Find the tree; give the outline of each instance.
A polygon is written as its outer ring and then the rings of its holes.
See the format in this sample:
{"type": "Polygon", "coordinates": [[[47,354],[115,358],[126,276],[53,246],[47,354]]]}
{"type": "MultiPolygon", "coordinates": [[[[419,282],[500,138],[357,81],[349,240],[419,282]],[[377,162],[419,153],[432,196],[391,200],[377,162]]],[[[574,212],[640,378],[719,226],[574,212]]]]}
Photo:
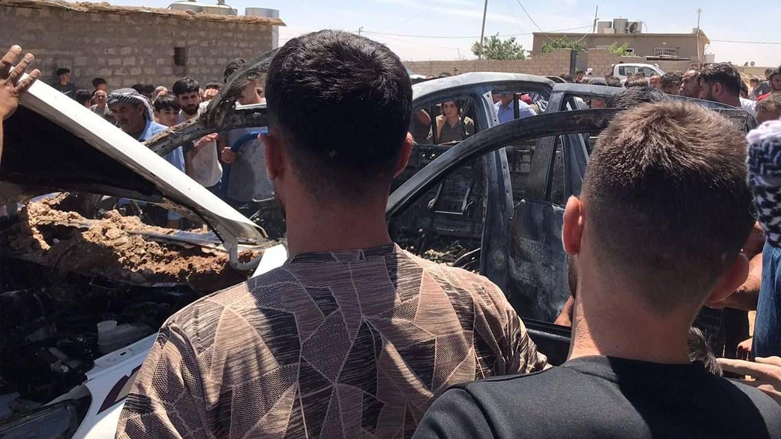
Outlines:
{"type": "Polygon", "coordinates": [[[525,51],[521,45],[516,42],[516,37],[511,37],[504,41],[499,38],[498,32],[497,34],[483,39],[483,47],[480,46],[479,42],[475,42],[472,47],[472,51],[477,57],[482,54],[483,58],[493,60],[526,60],[525,51]]]}
{"type": "Polygon", "coordinates": [[[631,55],[629,48],[629,43],[624,43],[623,45],[619,46],[617,42],[613,42],[607,49],[610,53],[613,53],[619,56],[627,56],[631,55]]]}
{"type": "Polygon", "coordinates": [[[586,46],[583,44],[578,42],[572,41],[563,36],[552,40],[543,44],[541,49],[542,53],[549,53],[556,49],[571,49],[575,51],[582,51],[586,49],[586,46]]]}

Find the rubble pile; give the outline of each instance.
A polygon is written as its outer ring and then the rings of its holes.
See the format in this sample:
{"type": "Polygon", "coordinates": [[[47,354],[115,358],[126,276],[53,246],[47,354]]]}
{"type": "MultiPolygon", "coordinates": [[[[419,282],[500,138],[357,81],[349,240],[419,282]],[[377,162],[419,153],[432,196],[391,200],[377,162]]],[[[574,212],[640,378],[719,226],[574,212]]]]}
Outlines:
{"type": "MultiPolygon", "coordinates": [[[[124,217],[115,211],[109,211],[102,220],[89,220],[77,213],[58,210],[58,205],[64,196],[29,203],[20,213],[17,221],[0,231],[0,246],[7,257],[16,257],[61,271],[100,276],[137,285],[176,284],[189,284],[193,290],[209,293],[245,280],[250,273],[238,272],[230,267],[228,255],[224,251],[170,241],[152,240],[149,235],[172,235],[174,230],[146,225],[138,217],[124,217]]],[[[242,260],[247,260],[260,256],[258,252],[247,252],[241,255],[242,260]]]]}

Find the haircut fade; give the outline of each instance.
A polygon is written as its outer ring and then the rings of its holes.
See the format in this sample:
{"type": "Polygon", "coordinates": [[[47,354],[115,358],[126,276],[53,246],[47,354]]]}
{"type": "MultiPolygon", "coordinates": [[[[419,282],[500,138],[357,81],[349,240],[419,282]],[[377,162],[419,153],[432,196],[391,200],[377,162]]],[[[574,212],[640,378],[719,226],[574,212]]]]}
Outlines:
{"type": "Polygon", "coordinates": [[[701,304],[720,276],[736,259],[755,221],[751,213],[751,193],[747,184],[746,143],[744,134],[730,122],[715,112],[691,103],[673,101],[640,105],[617,116],[600,136],[589,163],[582,191],[591,236],[596,238],[596,257],[601,263],[629,276],[639,285],[646,303],[661,314],[667,314],[682,303],[701,304]]]}

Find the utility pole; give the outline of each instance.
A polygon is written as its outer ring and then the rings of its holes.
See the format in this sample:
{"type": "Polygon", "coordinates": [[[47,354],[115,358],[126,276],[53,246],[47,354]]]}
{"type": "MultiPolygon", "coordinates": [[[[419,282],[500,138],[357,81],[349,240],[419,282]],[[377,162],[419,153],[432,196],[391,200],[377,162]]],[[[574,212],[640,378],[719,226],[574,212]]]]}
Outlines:
{"type": "Polygon", "coordinates": [[[484,35],[486,18],[487,14],[487,10],[488,0],[485,0],[484,7],[484,11],[483,15],[481,32],[480,41],[480,51],[478,55],[478,59],[480,60],[482,59],[484,44],[484,35]]]}
{"type": "Polygon", "coordinates": [[[363,27],[361,27],[363,26],[359,27],[358,31],[358,35],[361,36],[362,31],[363,27]]]}
{"type": "Polygon", "coordinates": [[[592,33],[596,33],[597,24],[598,18],[598,5],[596,6],[595,17],[594,19],[592,33]]]}
{"type": "MultiPolygon", "coordinates": [[[[703,11],[701,8],[698,8],[697,11],[698,16],[697,27],[696,37],[697,41],[697,54],[700,67],[702,67],[703,60],[700,51],[700,27],[701,15],[703,11]]],[[[704,47],[703,50],[704,52],[704,47]]]]}

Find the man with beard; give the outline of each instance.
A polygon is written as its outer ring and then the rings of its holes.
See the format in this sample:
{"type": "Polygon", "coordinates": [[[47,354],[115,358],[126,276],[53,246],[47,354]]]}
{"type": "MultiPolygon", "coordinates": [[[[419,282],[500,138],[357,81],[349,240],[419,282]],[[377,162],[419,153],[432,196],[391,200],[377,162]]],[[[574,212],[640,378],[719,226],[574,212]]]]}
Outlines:
{"type": "Polygon", "coordinates": [[[686,97],[695,98],[699,97],[700,88],[698,80],[699,74],[697,70],[692,69],[685,72],[682,77],[681,82],[679,94],[686,97]]]}
{"type": "MultiPolygon", "coordinates": [[[[220,181],[222,177],[222,169],[217,156],[217,133],[204,136],[193,144],[184,145],[187,174],[214,194],[219,196],[220,188],[220,181]]],[[[192,119],[198,116],[201,100],[198,82],[191,78],[185,77],[175,82],[173,86],[173,94],[178,98],[181,108],[179,123],[192,119]]]]}
{"type": "MultiPolygon", "coordinates": [[[[137,91],[131,88],[114,90],[107,98],[107,104],[122,131],[139,141],[143,142],[166,130],[166,126],[154,122],[153,111],[148,99],[137,91]]],[[[182,172],[186,171],[181,148],[177,148],[163,157],[182,172]]],[[[181,216],[172,211],[168,211],[165,226],[177,229],[181,216]]]]}
{"type": "Polygon", "coordinates": [[[750,114],[747,129],[753,129],[756,125],[756,121],[754,117],[756,113],[755,107],[757,103],[748,99],[741,98],[740,93],[742,81],[740,74],[736,68],[728,63],[718,63],[708,65],[700,72],[698,80],[700,87],[699,99],[702,99],[720,103],[743,109],[750,114]]]}

